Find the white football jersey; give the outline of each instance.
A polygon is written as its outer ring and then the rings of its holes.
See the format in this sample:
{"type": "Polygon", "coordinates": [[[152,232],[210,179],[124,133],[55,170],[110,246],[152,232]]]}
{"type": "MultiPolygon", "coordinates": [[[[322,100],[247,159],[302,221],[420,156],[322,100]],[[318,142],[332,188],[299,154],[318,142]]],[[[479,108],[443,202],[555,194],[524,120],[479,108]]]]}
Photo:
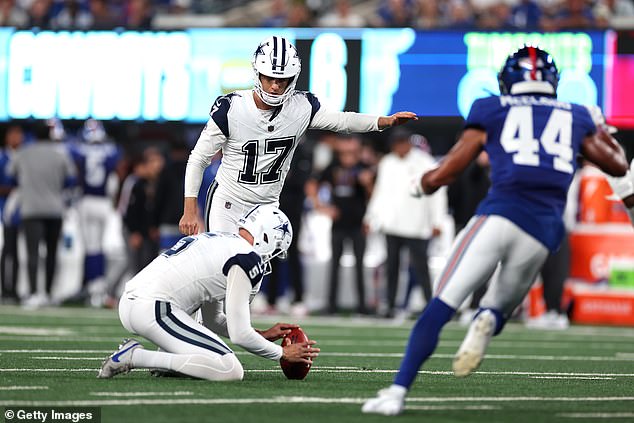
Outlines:
{"type": "Polygon", "coordinates": [[[264,272],[264,266],[260,257],[245,239],[236,234],[213,232],[207,232],[183,238],[171,248],[165,251],[126,284],[124,293],[140,298],[170,302],[190,314],[199,308],[204,301],[221,302],[225,299],[227,288],[227,276],[230,268],[234,265],[240,266],[248,276],[252,286],[251,299],[259,290],[264,272]]]}
{"type": "Polygon", "coordinates": [[[312,92],[295,91],[282,106],[269,110],[257,109],[253,90],[240,90],[218,98],[211,109],[210,118],[190,155],[186,172],[185,197],[197,197],[204,171],[217,151],[222,150],[223,158],[216,177],[218,186],[215,196],[249,205],[262,204],[277,204],[284,181],[290,167],[292,156],[301,138],[308,128],[347,132],[366,132],[378,130],[378,116],[374,116],[348,112],[334,112],[324,109],[312,92]]]}

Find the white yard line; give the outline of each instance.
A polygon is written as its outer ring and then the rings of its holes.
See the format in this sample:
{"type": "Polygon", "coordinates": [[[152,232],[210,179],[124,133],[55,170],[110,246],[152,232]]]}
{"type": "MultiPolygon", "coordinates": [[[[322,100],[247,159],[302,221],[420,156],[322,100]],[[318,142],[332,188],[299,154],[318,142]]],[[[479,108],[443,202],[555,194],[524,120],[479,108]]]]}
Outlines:
{"type": "Polygon", "coordinates": [[[501,407],[490,406],[486,405],[480,405],[468,406],[470,405],[462,406],[440,406],[430,405],[426,406],[418,405],[407,405],[405,409],[410,410],[436,411],[471,410],[500,410],[501,407]]]}
{"type": "Polygon", "coordinates": [[[68,360],[73,361],[91,360],[98,361],[103,361],[105,357],[104,356],[96,357],[66,357],[46,356],[42,357],[34,356],[29,358],[39,360],[49,360],[64,361],[68,360]]]}
{"type": "Polygon", "coordinates": [[[0,353],[15,353],[19,354],[28,353],[54,353],[67,354],[100,353],[112,353],[115,349],[99,350],[87,350],[68,349],[64,350],[52,349],[7,349],[3,350],[0,350],[0,353]]]}
{"type": "Polygon", "coordinates": [[[195,394],[190,391],[159,392],[143,391],[145,392],[91,392],[88,394],[93,396],[108,397],[139,397],[164,396],[190,396],[195,394]]]}
{"type": "MultiPolygon", "coordinates": [[[[589,379],[634,378],[634,373],[591,373],[527,372],[495,371],[476,371],[475,375],[521,376],[538,378],[589,379]]],[[[326,373],[365,373],[392,374],[397,372],[397,369],[366,369],[350,367],[342,367],[319,366],[311,368],[311,372],[326,373]]],[[[0,368],[0,372],[89,372],[97,372],[99,368],[0,368]]],[[[270,369],[246,369],[245,373],[277,373],[281,371],[275,367],[270,369]]],[[[422,370],[417,373],[424,375],[453,375],[453,371],[436,371],[422,370]]],[[[137,369],[133,371],[139,372],[144,371],[141,369],[137,369]]],[[[101,360],[101,358],[94,358],[94,360],[101,360]]]]}
{"type": "Polygon", "coordinates": [[[31,336],[53,336],[76,335],[76,333],[68,328],[63,327],[59,327],[48,329],[43,327],[21,326],[0,326],[0,334],[18,335],[31,336]]]}
{"type": "MultiPolygon", "coordinates": [[[[298,397],[248,398],[230,398],[226,399],[212,398],[204,398],[170,399],[165,398],[155,399],[125,399],[117,400],[113,399],[101,400],[77,400],[55,401],[46,400],[40,401],[7,401],[0,400],[0,406],[29,406],[34,407],[57,406],[97,406],[120,405],[197,405],[220,404],[270,404],[274,403],[283,404],[296,403],[355,404],[361,404],[368,398],[336,398],[314,397],[298,397]]],[[[473,402],[477,403],[488,402],[496,403],[505,402],[599,402],[610,402],[633,401],[634,397],[618,397],[611,397],[416,397],[407,399],[407,403],[442,403],[473,402]]]]}
{"type": "Polygon", "coordinates": [[[600,377],[578,376],[529,376],[529,378],[536,379],[555,379],[560,380],[558,379],[575,380],[612,380],[615,378],[611,377],[600,377]]]}
{"type": "MultiPolygon", "coordinates": [[[[487,354],[486,359],[513,360],[527,360],[550,361],[634,361],[634,357],[624,356],[626,357],[612,356],[573,356],[551,355],[520,355],[498,354],[487,354]]],[[[362,353],[334,352],[321,352],[319,356],[338,357],[365,357],[388,358],[399,358],[403,356],[403,353],[370,353],[366,352],[362,353]]],[[[431,358],[449,358],[453,359],[454,354],[433,354],[431,358]]],[[[244,352],[236,352],[237,355],[244,352]]]]}
{"type": "Polygon", "coordinates": [[[0,391],[11,391],[32,390],[46,390],[50,388],[47,386],[0,386],[0,391]]]}
{"type": "MultiPolygon", "coordinates": [[[[627,355],[623,356],[618,355],[614,356],[572,356],[550,355],[519,355],[497,354],[487,354],[486,358],[490,359],[505,360],[522,360],[547,361],[634,361],[634,356],[627,355]]],[[[404,353],[370,353],[366,352],[362,353],[336,352],[321,352],[319,356],[334,357],[358,357],[381,358],[401,358],[404,353]]],[[[48,356],[46,357],[32,357],[33,359],[50,360],[65,360],[70,358],[59,356],[48,356]]],[[[439,359],[453,358],[454,354],[433,354],[431,358],[441,358],[439,359]]],[[[235,351],[235,355],[250,355],[250,353],[243,351],[235,351]]],[[[0,350],[0,353],[12,351],[35,352],[27,350],[0,350]]],[[[38,350],[40,351],[61,352],[62,350],[57,351],[53,350],[38,350]]],[[[95,358],[85,358],[88,359],[97,359],[95,358]]],[[[108,351],[111,353],[114,349],[108,351]]]]}
{"type": "Polygon", "coordinates": [[[120,343],[124,336],[112,337],[91,337],[73,336],[75,337],[65,336],[61,337],[57,336],[26,337],[16,336],[4,336],[0,335],[0,341],[10,341],[33,342],[41,343],[44,342],[58,342],[63,341],[63,342],[102,343],[106,342],[115,344],[120,343]]]}
{"type": "Polygon", "coordinates": [[[620,412],[608,413],[604,412],[600,413],[594,412],[590,412],[586,413],[561,413],[556,415],[559,417],[571,418],[592,419],[609,419],[634,418],[634,412],[620,412]]]}

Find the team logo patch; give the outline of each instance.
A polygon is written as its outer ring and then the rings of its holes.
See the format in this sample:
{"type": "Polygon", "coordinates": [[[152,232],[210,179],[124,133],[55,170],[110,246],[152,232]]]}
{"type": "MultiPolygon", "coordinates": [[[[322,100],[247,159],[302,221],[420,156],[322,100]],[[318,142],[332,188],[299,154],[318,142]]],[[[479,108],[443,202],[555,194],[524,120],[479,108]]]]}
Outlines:
{"type": "Polygon", "coordinates": [[[224,206],[227,209],[231,209],[232,205],[232,203],[227,201],[224,206]]]}

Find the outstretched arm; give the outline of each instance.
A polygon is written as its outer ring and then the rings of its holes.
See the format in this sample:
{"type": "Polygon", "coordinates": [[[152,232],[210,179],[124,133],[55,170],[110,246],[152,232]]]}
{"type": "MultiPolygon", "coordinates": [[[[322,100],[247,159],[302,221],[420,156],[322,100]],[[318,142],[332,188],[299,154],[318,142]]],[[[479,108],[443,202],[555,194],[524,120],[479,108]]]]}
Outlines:
{"type": "Polygon", "coordinates": [[[311,129],[318,129],[349,133],[354,132],[361,133],[382,130],[391,127],[403,124],[410,121],[418,119],[415,113],[405,111],[396,113],[390,116],[380,116],[350,112],[341,112],[328,110],[322,107],[315,115],[312,120],[310,126],[311,129]]]}
{"type": "Polygon", "coordinates": [[[458,141],[443,160],[439,166],[425,173],[421,178],[421,182],[422,191],[426,194],[432,194],[441,187],[452,183],[465,168],[479,155],[483,148],[486,141],[486,132],[478,129],[471,128],[465,130],[458,141]]]}

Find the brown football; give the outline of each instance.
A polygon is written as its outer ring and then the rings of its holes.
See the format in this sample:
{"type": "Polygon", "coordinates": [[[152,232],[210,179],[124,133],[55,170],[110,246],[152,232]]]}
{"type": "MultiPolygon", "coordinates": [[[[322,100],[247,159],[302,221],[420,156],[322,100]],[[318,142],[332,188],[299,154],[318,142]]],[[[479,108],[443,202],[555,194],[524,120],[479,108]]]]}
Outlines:
{"type": "MultiPolygon", "coordinates": [[[[280,359],[280,364],[284,374],[289,379],[295,379],[300,380],[305,378],[311,368],[311,364],[301,363],[293,363],[283,359],[280,359]]],[[[282,340],[282,347],[293,343],[307,342],[309,340],[304,331],[300,328],[295,328],[282,340]]]]}

